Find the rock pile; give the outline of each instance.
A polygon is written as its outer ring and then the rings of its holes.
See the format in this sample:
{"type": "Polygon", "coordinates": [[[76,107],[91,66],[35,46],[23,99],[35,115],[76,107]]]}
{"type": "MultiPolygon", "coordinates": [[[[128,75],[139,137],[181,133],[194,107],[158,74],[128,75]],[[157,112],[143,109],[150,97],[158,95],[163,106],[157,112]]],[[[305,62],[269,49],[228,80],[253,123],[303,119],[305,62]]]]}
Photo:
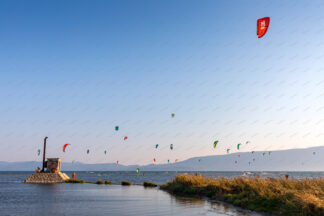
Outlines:
{"type": "Polygon", "coordinates": [[[32,183],[45,184],[60,183],[64,183],[66,179],[67,180],[70,179],[69,176],[64,173],[60,172],[56,172],[58,173],[35,173],[28,177],[24,182],[25,183],[32,183]]]}

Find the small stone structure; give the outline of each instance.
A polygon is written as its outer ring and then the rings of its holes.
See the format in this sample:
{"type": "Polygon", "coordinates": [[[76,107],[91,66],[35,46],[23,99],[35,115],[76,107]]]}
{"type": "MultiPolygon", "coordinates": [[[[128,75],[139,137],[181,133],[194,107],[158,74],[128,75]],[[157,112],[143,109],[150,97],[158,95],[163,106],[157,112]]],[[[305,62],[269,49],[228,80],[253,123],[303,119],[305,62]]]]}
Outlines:
{"type": "Polygon", "coordinates": [[[22,182],[27,183],[36,183],[47,184],[58,183],[62,183],[71,178],[64,173],[60,172],[61,168],[61,158],[47,158],[47,161],[45,161],[46,155],[46,144],[48,137],[44,137],[43,161],[43,165],[41,170],[40,172],[40,168],[37,168],[36,173],[35,173],[30,176],[24,181],[22,182]]]}
{"type": "Polygon", "coordinates": [[[59,158],[48,158],[46,162],[45,161],[45,166],[46,170],[43,172],[37,172],[28,177],[24,182],[25,183],[35,183],[46,184],[59,183],[63,183],[67,180],[70,179],[69,176],[64,173],[60,172],[61,166],[61,159],[59,158]]]}
{"type": "Polygon", "coordinates": [[[25,183],[47,184],[58,183],[63,183],[70,178],[64,173],[60,172],[53,173],[49,173],[43,172],[45,173],[35,173],[28,177],[24,182],[25,183]]]}

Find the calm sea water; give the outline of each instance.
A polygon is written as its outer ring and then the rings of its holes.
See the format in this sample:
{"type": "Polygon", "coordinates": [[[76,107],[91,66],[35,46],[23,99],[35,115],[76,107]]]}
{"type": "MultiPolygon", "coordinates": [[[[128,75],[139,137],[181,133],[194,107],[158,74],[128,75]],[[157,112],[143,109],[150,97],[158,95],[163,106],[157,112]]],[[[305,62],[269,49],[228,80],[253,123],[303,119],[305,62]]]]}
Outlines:
{"type": "MultiPolygon", "coordinates": [[[[179,216],[192,215],[260,215],[256,213],[243,211],[233,207],[219,203],[213,203],[208,201],[197,199],[187,199],[173,196],[165,192],[155,188],[150,188],[146,189],[141,186],[131,186],[84,184],[60,184],[50,185],[28,184],[20,183],[32,172],[0,172],[0,215],[79,215],[83,215],[87,216],[94,215],[145,216],[150,216],[175,215],[179,216]]],[[[161,184],[171,180],[178,173],[174,172],[145,172],[145,176],[136,174],[135,172],[77,172],[77,178],[89,181],[104,180],[108,179],[113,182],[120,182],[123,180],[127,180],[137,184],[141,184],[145,181],[151,181],[161,184]]],[[[202,174],[208,176],[224,176],[228,177],[241,175],[244,173],[236,172],[203,172],[202,174]]],[[[298,178],[307,177],[323,177],[324,173],[306,172],[304,173],[290,173],[290,175],[298,178]]],[[[286,173],[263,173],[263,175],[274,176],[286,173]]],[[[71,175],[70,171],[65,173],[71,175]]]]}

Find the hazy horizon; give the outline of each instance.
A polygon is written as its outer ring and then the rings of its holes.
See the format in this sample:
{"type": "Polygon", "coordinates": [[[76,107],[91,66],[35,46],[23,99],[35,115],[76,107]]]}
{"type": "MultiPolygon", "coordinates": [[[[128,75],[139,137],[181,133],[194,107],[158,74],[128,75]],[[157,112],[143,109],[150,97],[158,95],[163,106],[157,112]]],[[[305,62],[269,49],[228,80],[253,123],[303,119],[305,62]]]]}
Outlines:
{"type": "MultiPolygon", "coordinates": [[[[229,172],[245,171],[258,172],[323,172],[324,164],[322,158],[324,154],[324,146],[301,149],[295,149],[266,152],[262,151],[256,152],[242,152],[223,155],[218,155],[195,157],[183,161],[155,164],[153,163],[141,165],[137,164],[127,164],[129,165],[112,163],[85,163],[81,161],[67,162],[62,161],[61,169],[63,172],[68,171],[121,171],[135,172],[138,168],[141,172],[150,171],[193,171],[202,172],[206,171],[229,172]]],[[[0,171],[33,171],[37,167],[41,167],[41,161],[9,162],[4,162],[0,161],[0,171]]]]}

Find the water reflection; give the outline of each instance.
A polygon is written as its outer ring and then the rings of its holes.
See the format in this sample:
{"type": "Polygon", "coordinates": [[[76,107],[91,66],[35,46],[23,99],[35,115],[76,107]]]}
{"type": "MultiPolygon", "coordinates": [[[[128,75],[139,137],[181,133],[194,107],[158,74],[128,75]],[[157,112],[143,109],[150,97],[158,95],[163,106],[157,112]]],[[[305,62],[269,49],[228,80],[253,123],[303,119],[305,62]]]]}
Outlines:
{"type": "Polygon", "coordinates": [[[198,198],[189,198],[177,196],[174,196],[170,194],[171,198],[171,201],[175,201],[177,205],[178,204],[186,207],[200,207],[204,206],[206,201],[198,198]]]}
{"type": "Polygon", "coordinates": [[[202,199],[193,197],[191,198],[178,196],[167,193],[169,192],[161,191],[164,193],[168,194],[170,198],[171,205],[175,205],[193,209],[199,209],[203,211],[203,215],[229,215],[236,216],[240,215],[247,216],[255,216],[262,215],[262,214],[250,211],[235,207],[231,205],[221,202],[209,200],[202,199]]]}

